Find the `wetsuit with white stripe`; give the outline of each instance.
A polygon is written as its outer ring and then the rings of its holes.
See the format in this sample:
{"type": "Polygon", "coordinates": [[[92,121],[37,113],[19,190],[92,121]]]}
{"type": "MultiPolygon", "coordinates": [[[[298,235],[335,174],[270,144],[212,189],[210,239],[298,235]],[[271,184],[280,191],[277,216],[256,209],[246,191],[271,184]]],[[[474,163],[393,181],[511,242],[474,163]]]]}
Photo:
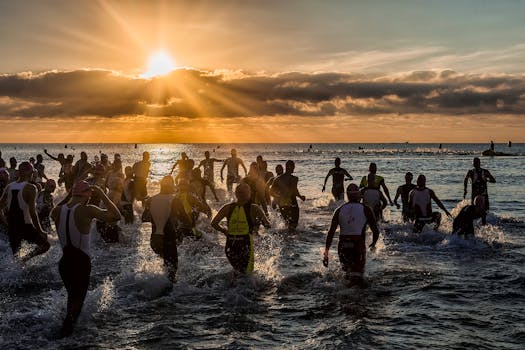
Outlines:
{"type": "Polygon", "coordinates": [[[23,197],[23,191],[28,182],[23,181],[10,183],[5,190],[7,193],[7,212],[8,234],[10,244],[13,254],[16,255],[19,251],[23,240],[40,245],[47,243],[47,237],[39,233],[35,227],[30,212],[28,203],[26,203],[23,197]]]}
{"type": "Polygon", "coordinates": [[[363,274],[366,261],[366,250],[365,237],[366,227],[368,220],[365,213],[365,206],[360,203],[350,202],[339,207],[338,219],[340,230],[338,249],[338,253],[340,262],[344,271],[360,274],[363,274]]]}
{"type": "Polygon", "coordinates": [[[174,194],[157,194],[151,198],[150,209],[152,220],[152,233],[150,241],[150,245],[153,251],[161,257],[163,258],[164,263],[168,270],[168,275],[170,280],[174,280],[178,265],[177,236],[176,231],[170,219],[171,214],[172,202],[174,199],[174,194]]]}
{"type": "Polygon", "coordinates": [[[68,294],[67,303],[67,310],[66,317],[64,321],[64,329],[72,330],[73,325],[80,313],[86,296],[89,285],[91,268],[90,247],[90,233],[84,234],[79,231],[76,225],[75,218],[76,211],[80,204],[78,204],[70,208],[66,205],[62,205],[60,209],[60,219],[57,231],[60,243],[63,249],[63,254],[59,262],[59,271],[68,294]]]}

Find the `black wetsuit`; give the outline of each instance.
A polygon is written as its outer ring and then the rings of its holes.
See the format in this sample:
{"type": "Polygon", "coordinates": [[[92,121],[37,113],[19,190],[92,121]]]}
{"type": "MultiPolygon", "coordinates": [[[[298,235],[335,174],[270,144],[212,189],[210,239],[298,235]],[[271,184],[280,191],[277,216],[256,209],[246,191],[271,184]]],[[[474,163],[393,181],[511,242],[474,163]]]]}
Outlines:
{"type": "Polygon", "coordinates": [[[338,200],[340,200],[344,199],[344,178],[346,174],[347,176],[347,171],[344,169],[340,167],[334,167],[329,171],[329,175],[327,176],[333,176],[332,195],[338,200]]]}
{"type": "Polygon", "coordinates": [[[11,191],[11,202],[7,214],[8,236],[13,255],[18,254],[23,240],[39,245],[44,245],[47,241],[47,237],[39,233],[33,224],[25,223],[24,214],[20,206],[18,197],[20,192],[23,191],[24,186],[19,190],[8,187],[8,191],[11,191]]]}
{"type": "Polygon", "coordinates": [[[63,332],[67,335],[71,333],[73,329],[73,325],[76,321],[81,311],[87,292],[89,286],[91,267],[91,259],[86,253],[72,244],[70,234],[70,220],[75,220],[71,217],[71,209],[68,208],[65,225],[66,229],[66,244],[63,248],[63,254],[59,262],[59,272],[67,291],[67,311],[63,326],[63,332]]]}
{"type": "Polygon", "coordinates": [[[247,203],[242,208],[235,204],[231,205],[230,210],[227,216],[229,232],[232,232],[230,225],[235,209],[239,207],[239,211],[243,210],[247,221],[245,223],[247,227],[244,227],[245,234],[228,234],[225,249],[225,253],[229,262],[236,271],[243,273],[249,273],[253,271],[254,257],[254,252],[252,231],[254,227],[251,216],[251,204],[247,203]]]}
{"type": "Polygon", "coordinates": [[[174,228],[171,220],[167,220],[163,230],[164,234],[155,234],[156,228],[155,224],[152,219],[152,233],[150,241],[150,245],[153,251],[161,257],[168,271],[168,276],[170,281],[174,281],[178,266],[177,236],[176,230],[174,228]]]}
{"type": "Polygon", "coordinates": [[[474,235],[474,220],[481,218],[483,216],[476,212],[476,205],[468,205],[463,207],[460,212],[456,217],[453,222],[453,233],[460,235],[474,235]]]}
{"type": "Polygon", "coordinates": [[[413,221],[414,219],[414,214],[412,209],[409,204],[409,195],[411,191],[417,187],[415,184],[409,183],[411,184],[406,184],[399,186],[401,196],[402,204],[402,213],[403,221],[406,222],[413,221]]]}

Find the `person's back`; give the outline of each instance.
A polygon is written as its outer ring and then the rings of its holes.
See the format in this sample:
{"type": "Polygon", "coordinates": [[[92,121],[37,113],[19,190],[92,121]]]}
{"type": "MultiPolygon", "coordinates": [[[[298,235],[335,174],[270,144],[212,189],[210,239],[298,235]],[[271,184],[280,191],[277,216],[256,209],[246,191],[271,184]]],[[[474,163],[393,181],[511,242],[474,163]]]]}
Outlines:
{"type": "Polygon", "coordinates": [[[59,271],[67,292],[67,308],[62,329],[62,335],[67,336],[72,333],[74,324],[80,314],[89,285],[91,269],[90,234],[91,221],[95,219],[107,222],[117,221],[121,216],[117,208],[99,187],[94,187],[83,181],[78,181],[73,186],[71,193],[71,198],[67,203],[59,205],[52,210],[51,215],[55,223],[63,254],[59,262],[59,271]],[[87,204],[93,192],[100,196],[107,210],[87,204]]]}

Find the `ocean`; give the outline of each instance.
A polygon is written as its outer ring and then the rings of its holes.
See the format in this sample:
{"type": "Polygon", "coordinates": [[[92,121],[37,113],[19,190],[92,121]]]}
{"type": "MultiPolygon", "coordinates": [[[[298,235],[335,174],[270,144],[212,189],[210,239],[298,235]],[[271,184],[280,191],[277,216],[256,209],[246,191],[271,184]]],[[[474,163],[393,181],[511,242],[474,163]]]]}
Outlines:
{"type": "MultiPolygon", "coordinates": [[[[255,271],[251,276],[235,277],[224,253],[224,236],[210,228],[208,218],[202,218],[198,225],[204,236],[200,241],[185,240],[179,247],[179,268],[173,289],[169,290],[161,259],[149,247],[150,223],[139,223],[141,205],[135,204],[137,223],[123,226],[120,243],[106,244],[93,234],[91,283],[81,316],[72,337],[61,339],[57,337],[65,311],[66,294],[57,269],[61,253],[55,232],[50,233],[51,250],[23,265],[14,261],[5,238],[0,239],[0,342],[2,349],[415,349],[525,349],[525,191],[525,144],[496,144],[496,150],[512,154],[501,157],[481,157],[481,153],[489,144],[431,144],[312,144],[138,144],[118,144],[20,145],[0,145],[4,160],[14,155],[20,162],[42,152],[73,154],[77,160],[81,151],[87,151],[90,160],[101,152],[108,154],[120,153],[124,166],[140,161],[143,150],[151,153],[152,168],[148,189],[150,194],[157,193],[160,181],[184,151],[198,163],[207,149],[216,158],[225,159],[233,146],[247,166],[260,154],[267,160],[271,171],[287,160],[295,160],[300,192],[307,197],[300,205],[300,219],[297,234],[290,235],[283,230],[284,224],[276,213],[270,212],[271,229],[261,229],[255,240],[255,271]],[[427,183],[454,216],[467,202],[463,197],[463,180],[475,156],[480,156],[482,166],[490,171],[498,182],[489,185],[491,211],[486,226],[476,226],[475,238],[466,241],[451,234],[452,221],[444,215],[441,227],[436,232],[427,226],[421,234],[413,234],[411,225],[402,223],[400,210],[387,206],[377,249],[367,253],[366,288],[348,287],[340,268],[337,256],[337,233],[332,245],[329,268],[323,267],[321,254],[332,214],[337,205],[331,197],[329,179],[326,192],[321,192],[324,178],[338,156],[356,183],[367,174],[369,162],[375,162],[393,198],[407,171],[426,175],[427,183]]],[[[220,163],[216,163],[215,172],[222,202],[208,201],[214,213],[228,200],[219,176],[220,163]]],[[[57,178],[60,164],[44,156],[47,176],[57,178]]],[[[54,193],[56,202],[66,194],[62,187],[54,193]]],[[[22,252],[26,253],[31,247],[24,246],[22,252]]]]}

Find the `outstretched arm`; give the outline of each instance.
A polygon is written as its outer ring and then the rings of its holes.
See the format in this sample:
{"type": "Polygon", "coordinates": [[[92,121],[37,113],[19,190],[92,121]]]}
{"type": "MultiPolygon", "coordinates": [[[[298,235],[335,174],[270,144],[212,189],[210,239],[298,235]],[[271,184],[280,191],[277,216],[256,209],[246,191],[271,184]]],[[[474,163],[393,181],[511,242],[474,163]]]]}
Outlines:
{"type": "Polygon", "coordinates": [[[445,212],[447,216],[451,217],[451,215],[447,209],[445,207],[442,202],[438,199],[433,190],[430,190],[430,197],[435,201],[439,208],[440,208],[445,212]]]}
{"type": "Polygon", "coordinates": [[[47,149],[44,149],[44,152],[47,156],[56,161],[60,161],[59,160],[58,158],[53,156],[47,152],[47,149]]]}
{"type": "Polygon", "coordinates": [[[245,176],[247,175],[247,170],[245,166],[243,161],[241,160],[240,159],[240,164],[244,170],[245,176]]]}
{"type": "Polygon", "coordinates": [[[324,266],[328,266],[329,259],[328,257],[328,253],[336,230],[339,224],[338,218],[339,216],[339,209],[337,209],[334,213],[332,219],[330,227],[328,231],[328,232],[325,244],[325,248],[323,256],[323,264],[324,266]]]}
{"type": "Polygon", "coordinates": [[[346,180],[353,180],[353,178],[348,172],[346,169],[342,169],[344,170],[344,175],[347,177],[346,180]]]}

